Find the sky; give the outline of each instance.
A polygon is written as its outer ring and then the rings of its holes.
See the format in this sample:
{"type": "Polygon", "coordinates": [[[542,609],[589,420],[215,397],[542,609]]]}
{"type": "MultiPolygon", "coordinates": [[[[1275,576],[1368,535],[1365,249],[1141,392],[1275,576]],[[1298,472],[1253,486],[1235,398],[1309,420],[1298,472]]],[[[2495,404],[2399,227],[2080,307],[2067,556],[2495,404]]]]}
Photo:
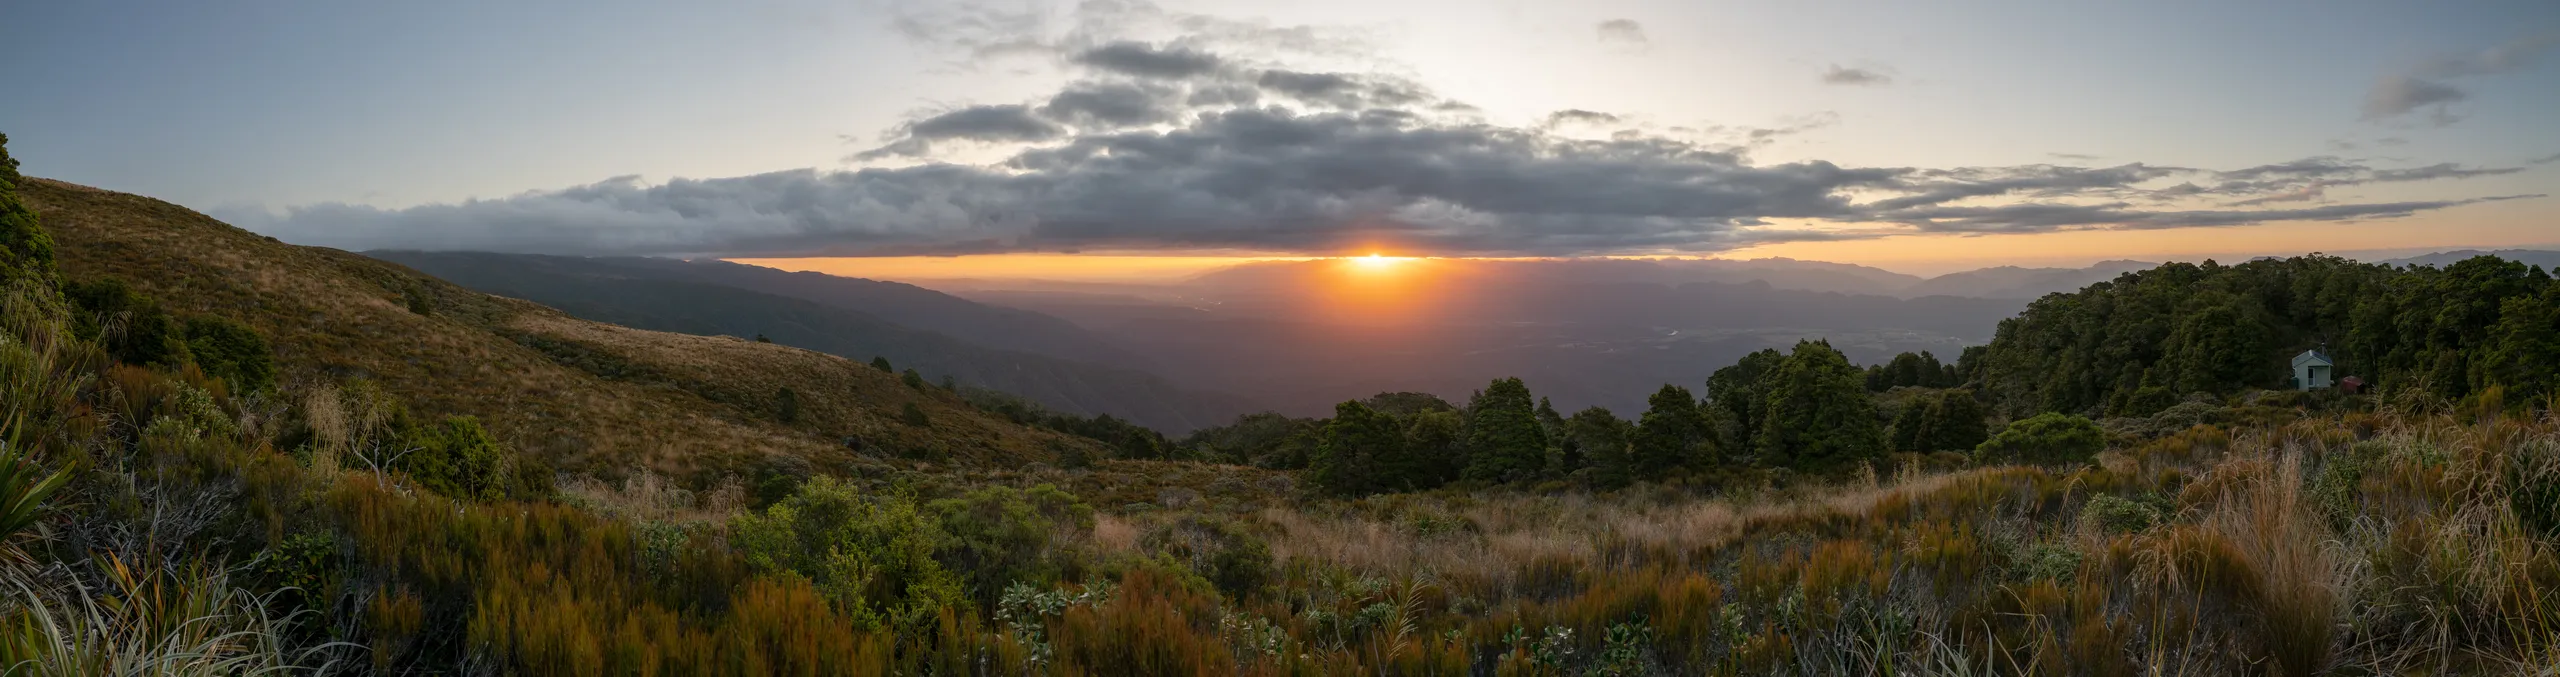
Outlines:
{"type": "Polygon", "coordinates": [[[1169,270],[1244,256],[1790,256],[1929,273],[2003,263],[2074,265],[2100,259],[2560,244],[2560,5],[2549,2],[1706,2],[1690,0],[1161,2],[252,2],[49,2],[12,8],[0,62],[16,65],[0,121],[27,173],[172,200],[291,242],[339,247],[850,260],[852,271],[900,266],[977,273],[1169,270]]]}

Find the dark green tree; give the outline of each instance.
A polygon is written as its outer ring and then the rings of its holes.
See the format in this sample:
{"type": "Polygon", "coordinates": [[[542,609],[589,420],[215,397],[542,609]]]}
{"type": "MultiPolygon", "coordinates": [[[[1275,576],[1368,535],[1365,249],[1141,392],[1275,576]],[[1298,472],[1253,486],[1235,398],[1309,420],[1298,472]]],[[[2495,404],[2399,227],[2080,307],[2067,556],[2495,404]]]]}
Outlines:
{"type": "Polygon", "coordinates": [[[1679,386],[1666,384],[1648,399],[1648,410],[1640,416],[1633,439],[1633,468],[1638,477],[1653,477],[1675,468],[1719,462],[1708,419],[1688,390],[1679,386]]]}
{"type": "Polygon", "coordinates": [[[1542,474],[1547,446],[1543,430],[1537,421],[1533,396],[1519,378],[1505,378],[1494,381],[1469,404],[1467,426],[1467,443],[1469,459],[1464,475],[1467,479],[1485,482],[1508,482],[1532,479],[1542,474]]]}
{"type": "Polygon", "coordinates": [[[1832,470],[1873,457],[1882,451],[1885,440],[1863,380],[1863,373],[1825,341],[1800,341],[1774,372],[1767,375],[1763,385],[1765,407],[1759,416],[1758,453],[1763,463],[1811,471],[1832,470]]]}
{"type": "Polygon", "coordinates": [[[17,193],[18,187],[24,180],[18,171],[19,163],[7,153],[7,136],[0,133],[0,290],[20,279],[29,279],[41,284],[51,285],[55,279],[55,267],[52,240],[33,211],[22,203],[17,193]]]}
{"type": "Polygon", "coordinates": [[[929,427],[931,422],[927,412],[915,402],[909,401],[902,405],[900,420],[903,424],[914,427],[929,427]]]}
{"type": "Polygon", "coordinates": [[[1392,417],[1357,401],[1347,401],[1337,405],[1334,418],[1325,426],[1323,435],[1309,464],[1309,479],[1319,489],[1332,494],[1348,496],[1364,495],[1392,488],[1388,483],[1391,476],[1400,482],[1415,470],[1406,466],[1410,458],[1404,453],[1405,434],[1401,424],[1392,417]]]}
{"type": "Polygon", "coordinates": [[[1730,437],[1722,441],[1728,449],[1756,449],[1761,417],[1766,409],[1766,398],[1761,386],[1762,380],[1786,360],[1785,354],[1773,349],[1764,349],[1746,355],[1735,364],[1718,370],[1711,375],[1707,383],[1707,393],[1710,404],[1723,411],[1734,427],[1730,437]]]}
{"type": "Polygon", "coordinates": [[[2551,285],[2536,295],[2511,297],[2502,303],[2499,322],[2490,329],[2487,350],[2475,361],[2473,381],[2477,389],[2499,384],[2507,388],[2513,401],[2531,401],[2560,394],[2560,285],[2551,285]]]}
{"type": "Polygon", "coordinates": [[[1890,429],[1891,446],[1894,450],[1910,452],[1971,451],[1987,437],[1987,411],[1968,390],[1948,390],[1911,401],[1896,417],[1890,429]]]}
{"type": "Polygon", "coordinates": [[[1534,414],[1547,445],[1544,465],[1549,474],[1562,475],[1581,467],[1577,459],[1569,458],[1563,427],[1564,419],[1546,397],[1539,397],[1534,414]]]}
{"type": "Polygon", "coordinates": [[[1567,434],[1591,468],[1591,483],[1606,488],[1625,486],[1637,476],[1630,441],[1634,434],[1632,426],[1605,408],[1591,407],[1576,413],[1566,423],[1567,434]]]}
{"type": "Polygon", "coordinates": [[[216,316],[198,316],[187,321],[185,330],[187,351],[205,373],[222,379],[236,391],[245,393],[272,389],[275,382],[275,370],[272,353],[268,343],[256,330],[238,321],[216,316]]]}
{"type": "Polygon", "coordinates": [[[908,368],[901,375],[901,382],[909,388],[917,390],[923,390],[927,384],[924,378],[914,368],[908,368]]]}
{"type": "Polygon", "coordinates": [[[1410,417],[1405,427],[1405,452],[1415,473],[1410,481],[1416,489],[1436,487],[1458,478],[1466,466],[1464,439],[1464,420],[1460,413],[1453,409],[1421,412],[1410,417]]]}
{"type": "Polygon", "coordinates": [[[883,373],[892,373],[895,371],[889,360],[882,356],[875,356],[870,363],[871,367],[883,373]]]}

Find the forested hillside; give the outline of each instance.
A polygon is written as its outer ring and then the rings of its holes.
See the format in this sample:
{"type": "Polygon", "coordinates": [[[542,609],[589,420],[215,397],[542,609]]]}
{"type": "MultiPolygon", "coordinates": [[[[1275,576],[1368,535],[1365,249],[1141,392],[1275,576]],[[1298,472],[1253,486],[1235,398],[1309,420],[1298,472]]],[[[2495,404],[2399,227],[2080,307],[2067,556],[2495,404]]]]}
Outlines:
{"type": "Polygon", "coordinates": [[[2336,360],[2336,371],[2389,391],[2414,388],[2454,400],[2486,394],[2515,401],[2551,396],[2560,384],[2560,289],[2546,270],[2485,255],[2445,266],[2400,268],[2322,256],[2253,261],[2235,266],[2169,264],[2036,301],[2017,317],[2003,321],[1988,346],[1965,354],[1962,367],[2010,415],[2055,411],[2093,415],[2146,415],[2190,392],[2225,394],[2248,388],[2280,388],[2287,384],[2290,357],[2306,349],[2322,349],[2336,360]]]}

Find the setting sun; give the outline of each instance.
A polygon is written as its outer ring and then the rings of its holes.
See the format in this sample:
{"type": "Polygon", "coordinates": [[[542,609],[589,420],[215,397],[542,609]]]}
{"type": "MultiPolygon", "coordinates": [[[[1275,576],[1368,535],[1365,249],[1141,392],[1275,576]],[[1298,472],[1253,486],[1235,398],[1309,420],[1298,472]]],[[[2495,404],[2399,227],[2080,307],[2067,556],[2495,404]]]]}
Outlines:
{"type": "Polygon", "coordinates": [[[1388,268],[1411,259],[1411,257],[1396,257],[1384,256],[1378,253],[1371,253],[1364,256],[1356,257],[1349,257],[1349,261],[1364,269],[1375,270],[1388,268]]]}

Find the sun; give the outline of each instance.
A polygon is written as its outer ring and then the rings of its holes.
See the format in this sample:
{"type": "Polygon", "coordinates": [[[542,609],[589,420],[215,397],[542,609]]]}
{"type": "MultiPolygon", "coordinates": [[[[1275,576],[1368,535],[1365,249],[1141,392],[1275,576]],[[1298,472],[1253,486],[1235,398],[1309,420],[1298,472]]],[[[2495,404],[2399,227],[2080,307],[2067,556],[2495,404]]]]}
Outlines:
{"type": "Polygon", "coordinates": [[[1409,259],[1409,257],[1398,257],[1384,256],[1378,253],[1373,252],[1363,256],[1349,257],[1348,260],[1360,267],[1366,269],[1377,270],[1392,267],[1409,259]]]}

